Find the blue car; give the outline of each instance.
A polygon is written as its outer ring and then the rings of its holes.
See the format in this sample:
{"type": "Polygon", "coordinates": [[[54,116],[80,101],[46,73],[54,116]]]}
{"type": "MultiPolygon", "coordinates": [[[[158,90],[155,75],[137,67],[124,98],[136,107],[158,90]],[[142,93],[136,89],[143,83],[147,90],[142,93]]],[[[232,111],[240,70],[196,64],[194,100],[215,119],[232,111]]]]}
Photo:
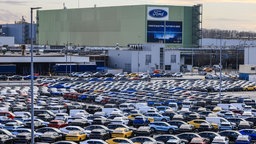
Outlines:
{"type": "Polygon", "coordinates": [[[166,133],[172,134],[176,132],[177,132],[178,128],[179,127],[171,125],[166,122],[158,121],[154,122],[149,124],[149,125],[152,132],[158,131],[159,132],[168,132],[166,133]]]}
{"type": "MultiPolygon", "coordinates": [[[[32,77],[29,75],[25,76],[22,78],[25,80],[30,80],[32,77]]],[[[34,76],[34,80],[38,79],[37,78],[37,76],[34,76]]]]}
{"type": "Polygon", "coordinates": [[[156,113],[146,113],[145,116],[147,117],[151,117],[155,120],[153,121],[162,121],[166,122],[170,120],[170,117],[161,115],[162,114],[156,113]]]}
{"type": "Polygon", "coordinates": [[[256,140],[256,129],[243,129],[239,131],[242,135],[246,135],[250,136],[252,140],[256,140]]]}
{"type": "Polygon", "coordinates": [[[134,127],[145,126],[149,124],[151,122],[148,120],[149,119],[144,116],[136,116],[133,121],[133,125],[134,127]]]}
{"type": "Polygon", "coordinates": [[[78,100],[81,101],[86,101],[84,100],[88,99],[88,95],[84,94],[82,94],[78,96],[78,100]]]}

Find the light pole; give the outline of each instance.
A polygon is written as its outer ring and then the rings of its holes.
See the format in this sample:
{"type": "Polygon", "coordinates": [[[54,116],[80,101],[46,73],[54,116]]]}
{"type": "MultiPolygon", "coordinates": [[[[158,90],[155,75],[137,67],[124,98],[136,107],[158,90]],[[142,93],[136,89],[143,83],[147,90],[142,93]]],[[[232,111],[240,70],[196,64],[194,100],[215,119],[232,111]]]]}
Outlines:
{"type": "Polygon", "coordinates": [[[221,98],[222,84],[222,43],[221,34],[220,36],[220,65],[219,63],[220,69],[220,75],[219,88],[219,103],[221,103],[221,98]]]}
{"type": "Polygon", "coordinates": [[[33,56],[33,10],[37,10],[43,8],[41,7],[34,7],[32,8],[31,9],[31,32],[30,30],[31,34],[31,53],[30,51],[31,55],[31,144],[34,144],[34,96],[33,91],[34,93],[33,89],[34,85],[34,71],[33,56]]]}

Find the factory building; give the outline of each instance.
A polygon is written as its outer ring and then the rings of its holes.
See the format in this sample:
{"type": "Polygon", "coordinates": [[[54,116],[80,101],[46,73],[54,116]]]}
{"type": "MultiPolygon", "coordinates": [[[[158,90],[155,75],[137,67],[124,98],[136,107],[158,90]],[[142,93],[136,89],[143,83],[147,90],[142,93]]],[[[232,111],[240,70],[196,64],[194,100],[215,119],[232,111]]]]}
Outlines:
{"type": "Polygon", "coordinates": [[[37,14],[38,16],[38,42],[42,45],[64,45],[68,43],[78,46],[114,46],[118,44],[120,46],[126,46],[131,43],[138,44],[145,44],[164,43],[166,47],[173,47],[177,48],[182,47],[198,47],[201,36],[201,20],[202,18],[201,5],[189,6],[154,5],[135,5],[131,6],[96,7],[90,8],[68,9],[46,10],[39,10],[37,14]]]}

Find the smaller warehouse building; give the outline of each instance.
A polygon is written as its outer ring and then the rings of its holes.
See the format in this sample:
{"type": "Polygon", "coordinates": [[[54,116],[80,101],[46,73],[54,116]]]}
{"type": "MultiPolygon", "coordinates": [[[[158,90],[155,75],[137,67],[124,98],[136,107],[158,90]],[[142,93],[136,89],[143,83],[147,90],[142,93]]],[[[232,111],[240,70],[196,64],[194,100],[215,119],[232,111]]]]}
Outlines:
{"type": "Polygon", "coordinates": [[[143,45],[130,45],[130,47],[126,49],[118,50],[120,49],[113,50],[109,50],[108,54],[109,58],[109,67],[111,67],[117,69],[122,69],[126,72],[151,72],[157,69],[168,72],[179,72],[180,70],[180,51],[178,50],[167,49],[164,44],[147,44],[143,45]]]}
{"type": "Polygon", "coordinates": [[[239,78],[244,80],[255,81],[256,83],[256,60],[255,56],[256,52],[256,47],[251,47],[249,46],[244,48],[244,65],[239,65],[239,78]]]}

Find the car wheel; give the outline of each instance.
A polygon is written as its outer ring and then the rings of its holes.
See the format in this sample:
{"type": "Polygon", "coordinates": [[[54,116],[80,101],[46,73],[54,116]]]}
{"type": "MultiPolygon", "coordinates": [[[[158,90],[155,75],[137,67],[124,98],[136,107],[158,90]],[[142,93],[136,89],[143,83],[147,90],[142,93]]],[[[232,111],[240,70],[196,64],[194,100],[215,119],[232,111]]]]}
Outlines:
{"type": "Polygon", "coordinates": [[[150,128],[151,132],[155,132],[155,128],[150,128]]]}
{"type": "Polygon", "coordinates": [[[168,132],[169,134],[173,134],[174,130],[173,132],[173,129],[169,129],[168,132]]]}

